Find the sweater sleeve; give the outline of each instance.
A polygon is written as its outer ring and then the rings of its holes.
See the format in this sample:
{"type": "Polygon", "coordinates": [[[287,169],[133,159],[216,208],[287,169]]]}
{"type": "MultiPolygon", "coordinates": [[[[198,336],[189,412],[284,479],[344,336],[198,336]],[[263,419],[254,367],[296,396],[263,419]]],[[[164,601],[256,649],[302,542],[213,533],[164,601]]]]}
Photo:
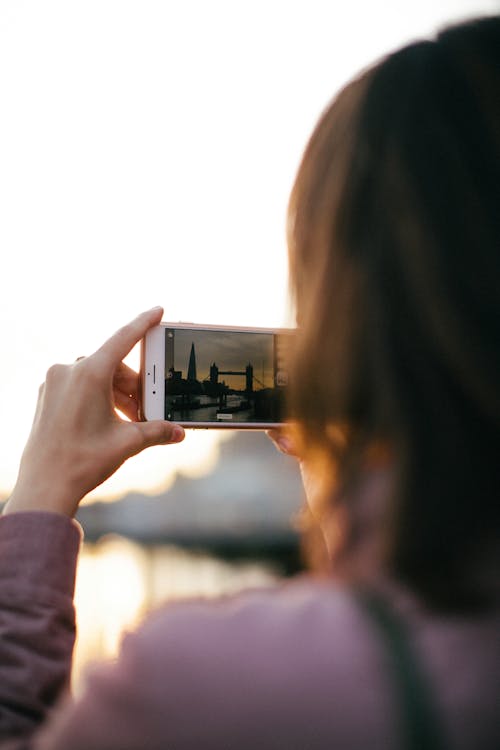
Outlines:
{"type": "Polygon", "coordinates": [[[0,747],[22,747],[45,720],[49,712],[68,688],[75,635],[75,620],[73,597],[77,557],[82,535],[79,525],[62,515],[44,512],[24,512],[0,516],[0,747]]]}

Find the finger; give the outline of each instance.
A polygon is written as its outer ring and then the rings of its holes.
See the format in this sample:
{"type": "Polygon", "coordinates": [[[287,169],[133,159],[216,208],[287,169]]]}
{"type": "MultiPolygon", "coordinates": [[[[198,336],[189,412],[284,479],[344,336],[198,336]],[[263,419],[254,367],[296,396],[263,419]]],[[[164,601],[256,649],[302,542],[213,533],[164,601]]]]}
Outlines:
{"type": "Polygon", "coordinates": [[[138,413],[138,403],[137,399],[124,392],[115,389],[114,396],[115,407],[121,411],[126,417],[135,422],[139,420],[138,413]]]}
{"type": "Polygon", "coordinates": [[[265,432],[275,445],[279,451],[287,455],[297,457],[297,450],[291,437],[285,430],[284,428],[274,428],[265,432]]]}
{"type": "Polygon", "coordinates": [[[121,328],[100,347],[95,354],[95,359],[103,363],[107,366],[117,367],[117,365],[144,336],[149,329],[160,322],[163,314],[163,309],[160,307],[156,307],[148,311],[142,313],[129,323],[121,328]]]}
{"type": "Polygon", "coordinates": [[[134,453],[137,453],[148,447],[159,445],[179,443],[184,439],[185,435],[184,429],[179,425],[171,422],[159,420],[155,420],[148,422],[138,422],[133,425],[135,429],[134,437],[135,445],[133,448],[134,453]]]}
{"type": "Polygon", "coordinates": [[[268,430],[267,429],[266,433],[269,438],[276,444],[278,440],[282,434],[282,429],[278,428],[272,428],[268,430]]]}
{"type": "Polygon", "coordinates": [[[138,400],[139,390],[139,376],[137,372],[122,362],[120,362],[117,367],[113,379],[113,388],[138,400]]]}

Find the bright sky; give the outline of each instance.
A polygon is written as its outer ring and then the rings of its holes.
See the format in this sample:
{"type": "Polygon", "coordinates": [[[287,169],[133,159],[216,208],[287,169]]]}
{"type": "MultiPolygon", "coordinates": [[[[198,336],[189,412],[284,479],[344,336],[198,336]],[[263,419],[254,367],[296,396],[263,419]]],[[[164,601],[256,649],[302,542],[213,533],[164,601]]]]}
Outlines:
{"type": "Polygon", "coordinates": [[[183,379],[187,377],[192,345],[194,345],[195,359],[197,367],[197,378],[200,382],[209,378],[211,365],[215,363],[220,371],[219,382],[225,382],[230,388],[245,389],[245,370],[248,363],[252,364],[256,381],[254,385],[256,389],[273,386],[273,335],[268,333],[243,332],[236,336],[233,332],[204,332],[200,335],[197,331],[178,329],[175,333],[174,344],[168,347],[171,357],[173,351],[173,362],[166,362],[166,372],[173,366],[175,370],[181,371],[183,379]],[[242,350],[246,355],[242,360],[242,350]],[[218,353],[214,362],[214,352],[218,353]],[[233,371],[232,375],[227,371],[233,371]]]}
{"type": "MultiPolygon", "coordinates": [[[[166,320],[261,326],[286,324],[286,288],[285,211],[289,190],[307,137],[328,100],[358,70],[382,54],[419,35],[429,34],[446,21],[500,11],[497,0],[348,0],[252,0],[194,0],[184,2],[140,0],[0,0],[0,242],[3,272],[0,281],[1,374],[0,495],[12,489],[21,452],[30,428],[38,387],[52,362],[68,362],[95,349],[115,329],[142,310],[162,303],[166,320]]],[[[201,472],[215,459],[218,434],[192,431],[183,445],[157,448],[131,460],[95,494],[113,496],[133,488],[152,492],[167,484],[174,470],[201,472]]],[[[136,352],[129,360],[137,366],[136,352]]]]}

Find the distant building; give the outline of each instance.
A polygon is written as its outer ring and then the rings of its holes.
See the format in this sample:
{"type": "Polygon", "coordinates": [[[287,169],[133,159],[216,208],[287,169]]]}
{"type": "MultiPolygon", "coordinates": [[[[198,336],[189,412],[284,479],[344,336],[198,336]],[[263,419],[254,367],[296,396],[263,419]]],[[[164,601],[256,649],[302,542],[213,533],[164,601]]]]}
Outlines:
{"type": "Polygon", "coordinates": [[[197,375],[196,358],[194,342],[193,341],[191,348],[188,367],[187,378],[188,381],[197,381],[197,375]]]}
{"type": "MultiPolygon", "coordinates": [[[[171,383],[175,383],[178,384],[182,382],[182,371],[176,371],[172,366],[168,371],[167,376],[167,380],[171,382],[171,383]]],[[[171,391],[171,384],[170,386],[169,385],[171,391]]]]}

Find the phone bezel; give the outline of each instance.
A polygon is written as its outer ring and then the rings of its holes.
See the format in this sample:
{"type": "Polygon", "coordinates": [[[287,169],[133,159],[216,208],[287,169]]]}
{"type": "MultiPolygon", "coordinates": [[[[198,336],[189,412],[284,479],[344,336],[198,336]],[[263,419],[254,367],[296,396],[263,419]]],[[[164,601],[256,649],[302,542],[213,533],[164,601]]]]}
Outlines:
{"type": "MultiPolygon", "coordinates": [[[[141,391],[140,416],[144,420],[164,419],[165,384],[163,377],[158,378],[158,373],[164,373],[165,359],[164,328],[173,328],[191,330],[221,331],[276,334],[292,334],[294,329],[282,328],[220,325],[162,321],[159,325],[149,330],[141,343],[141,367],[140,371],[141,391]]],[[[201,429],[211,429],[266,430],[283,426],[284,422],[206,422],[181,421],[176,422],[186,428],[201,429]]]]}

